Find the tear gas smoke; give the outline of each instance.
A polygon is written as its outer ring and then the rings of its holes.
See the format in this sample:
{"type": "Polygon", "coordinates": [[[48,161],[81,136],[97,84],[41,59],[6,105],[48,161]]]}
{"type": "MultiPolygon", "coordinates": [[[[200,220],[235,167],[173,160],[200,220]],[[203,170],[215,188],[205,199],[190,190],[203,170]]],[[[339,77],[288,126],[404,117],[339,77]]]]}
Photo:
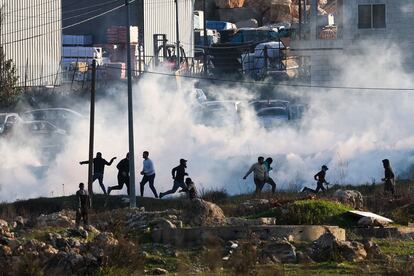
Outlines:
{"type": "MultiPolygon", "coordinates": [[[[251,113],[247,113],[240,126],[232,125],[225,127],[209,127],[195,123],[189,97],[184,91],[192,90],[193,82],[184,79],[179,93],[173,90],[175,78],[146,75],[134,90],[134,106],[136,162],[136,172],[140,171],[142,166],[141,151],[148,150],[155,165],[157,192],[164,191],[172,186],[171,169],[177,165],[180,158],[188,159],[188,171],[199,189],[225,188],[229,193],[240,193],[253,190],[253,180],[243,181],[242,176],[259,155],[270,156],[274,159],[272,176],[280,188],[299,188],[304,185],[312,185],[314,175],[324,163],[330,168],[326,177],[331,183],[348,184],[362,184],[381,179],[383,172],[381,160],[389,157],[397,174],[403,177],[414,162],[414,130],[411,119],[414,115],[414,91],[358,91],[338,89],[328,90],[283,89],[283,95],[299,97],[309,108],[300,122],[269,130],[262,128],[251,113]]],[[[88,159],[88,121],[74,123],[74,132],[49,165],[40,169],[41,159],[33,150],[18,143],[26,138],[0,141],[0,150],[3,161],[0,167],[1,180],[0,201],[40,196],[61,195],[63,183],[67,193],[75,193],[79,181],[87,182],[87,166],[80,166],[79,161],[88,159]]],[[[342,65],[335,84],[344,84],[348,86],[404,87],[414,87],[413,78],[404,69],[404,57],[395,54],[400,51],[393,46],[381,48],[370,46],[368,51],[358,58],[344,58],[347,62],[342,65]]],[[[125,155],[128,150],[127,129],[126,90],[112,91],[119,96],[98,101],[96,107],[95,152],[100,151],[107,160],[114,156],[119,157],[111,167],[106,167],[104,181],[106,186],[116,185],[116,165],[125,155]]],[[[233,88],[220,89],[216,96],[222,100],[230,96],[244,100],[252,98],[251,91],[235,83],[233,88]]],[[[79,103],[78,109],[85,109],[89,103],[79,103]]],[[[100,192],[98,184],[94,182],[94,192],[100,192]]],[[[146,187],[146,195],[151,191],[146,187]]]]}

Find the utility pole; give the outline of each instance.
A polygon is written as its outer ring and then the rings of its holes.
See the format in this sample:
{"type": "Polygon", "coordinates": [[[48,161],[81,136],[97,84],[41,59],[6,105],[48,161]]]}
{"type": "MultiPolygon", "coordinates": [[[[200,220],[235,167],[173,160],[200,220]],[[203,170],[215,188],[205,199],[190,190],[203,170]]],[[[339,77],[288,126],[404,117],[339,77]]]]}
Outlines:
{"type": "Polygon", "coordinates": [[[95,58],[92,62],[92,71],[91,88],[90,109],[90,121],[89,142],[89,153],[88,174],[88,192],[92,202],[93,191],[92,186],[92,173],[93,163],[94,141],[94,132],[95,110],[95,97],[96,69],[96,61],[95,58]]]}
{"type": "Polygon", "coordinates": [[[126,12],[126,24],[127,32],[126,30],[127,40],[126,38],[127,46],[126,44],[127,52],[127,71],[128,93],[128,121],[129,143],[129,156],[130,178],[130,207],[136,207],[135,177],[135,164],[134,159],[135,161],[134,146],[134,138],[133,115],[132,80],[131,58],[130,39],[130,17],[129,12],[130,14],[129,0],[125,0],[126,12]]]}
{"type": "Polygon", "coordinates": [[[177,50],[176,54],[177,60],[177,69],[180,69],[180,48],[179,31],[179,25],[178,8],[178,0],[173,0],[175,1],[176,13],[176,36],[177,50]]]}
{"type": "Polygon", "coordinates": [[[203,59],[204,76],[207,77],[208,75],[208,71],[207,73],[208,68],[207,63],[207,51],[208,47],[207,46],[208,42],[207,37],[206,14],[206,0],[203,0],[203,25],[204,43],[204,61],[203,59]]]}

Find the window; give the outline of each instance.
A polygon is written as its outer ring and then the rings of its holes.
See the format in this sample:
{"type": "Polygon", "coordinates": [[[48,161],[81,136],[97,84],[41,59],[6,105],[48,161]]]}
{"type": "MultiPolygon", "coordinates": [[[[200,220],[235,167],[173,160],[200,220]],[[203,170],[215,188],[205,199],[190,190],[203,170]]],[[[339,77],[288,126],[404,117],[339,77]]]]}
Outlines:
{"type": "Polygon", "coordinates": [[[386,27],[385,16],[385,4],[374,4],[372,5],[359,5],[358,8],[358,28],[363,29],[369,29],[373,28],[375,29],[380,28],[384,28],[386,27]]]}

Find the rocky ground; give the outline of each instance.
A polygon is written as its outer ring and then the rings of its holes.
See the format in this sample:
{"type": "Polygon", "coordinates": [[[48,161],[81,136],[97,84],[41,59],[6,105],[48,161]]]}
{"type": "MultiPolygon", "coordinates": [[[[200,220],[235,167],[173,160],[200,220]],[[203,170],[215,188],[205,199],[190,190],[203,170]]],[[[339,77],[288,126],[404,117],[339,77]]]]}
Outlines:
{"type": "MultiPolygon", "coordinates": [[[[74,202],[74,197],[32,200],[0,205],[0,275],[156,275],[165,274],[188,275],[300,275],[304,274],[337,275],[354,275],[358,273],[378,275],[414,275],[414,234],[398,232],[387,237],[380,237],[361,235],[361,229],[369,231],[381,231],[397,225],[387,225],[381,221],[362,222],[349,219],[344,214],[351,209],[368,209],[390,217],[399,224],[411,219],[414,212],[411,198],[406,191],[397,199],[391,200],[381,197],[380,189],[366,186],[357,191],[338,186],[322,197],[281,193],[275,196],[265,195],[261,198],[246,196],[229,197],[223,191],[206,193],[203,200],[190,201],[182,199],[159,200],[138,198],[139,208],[127,208],[121,197],[94,197],[95,209],[91,211],[91,225],[77,229],[74,224],[75,213],[69,208],[74,202]],[[189,229],[201,227],[211,228],[228,226],[244,228],[252,226],[276,225],[289,224],[338,225],[346,229],[346,240],[341,240],[328,231],[312,242],[296,240],[292,236],[281,237],[257,235],[253,231],[242,239],[224,239],[214,236],[199,237],[201,242],[182,246],[164,242],[157,236],[160,230],[189,229]],[[374,201],[373,194],[384,204],[374,201]]],[[[407,189],[411,189],[411,184],[407,184],[407,189]]]]}

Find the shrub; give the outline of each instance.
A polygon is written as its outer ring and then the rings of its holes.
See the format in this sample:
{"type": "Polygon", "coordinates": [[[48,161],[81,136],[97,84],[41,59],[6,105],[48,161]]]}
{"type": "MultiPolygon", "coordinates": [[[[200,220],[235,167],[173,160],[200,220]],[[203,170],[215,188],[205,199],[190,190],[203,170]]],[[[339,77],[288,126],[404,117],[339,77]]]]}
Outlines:
{"type": "Polygon", "coordinates": [[[215,203],[223,202],[227,200],[229,196],[226,190],[225,189],[217,190],[203,190],[205,189],[201,190],[201,198],[204,200],[209,201],[215,203]]]}

